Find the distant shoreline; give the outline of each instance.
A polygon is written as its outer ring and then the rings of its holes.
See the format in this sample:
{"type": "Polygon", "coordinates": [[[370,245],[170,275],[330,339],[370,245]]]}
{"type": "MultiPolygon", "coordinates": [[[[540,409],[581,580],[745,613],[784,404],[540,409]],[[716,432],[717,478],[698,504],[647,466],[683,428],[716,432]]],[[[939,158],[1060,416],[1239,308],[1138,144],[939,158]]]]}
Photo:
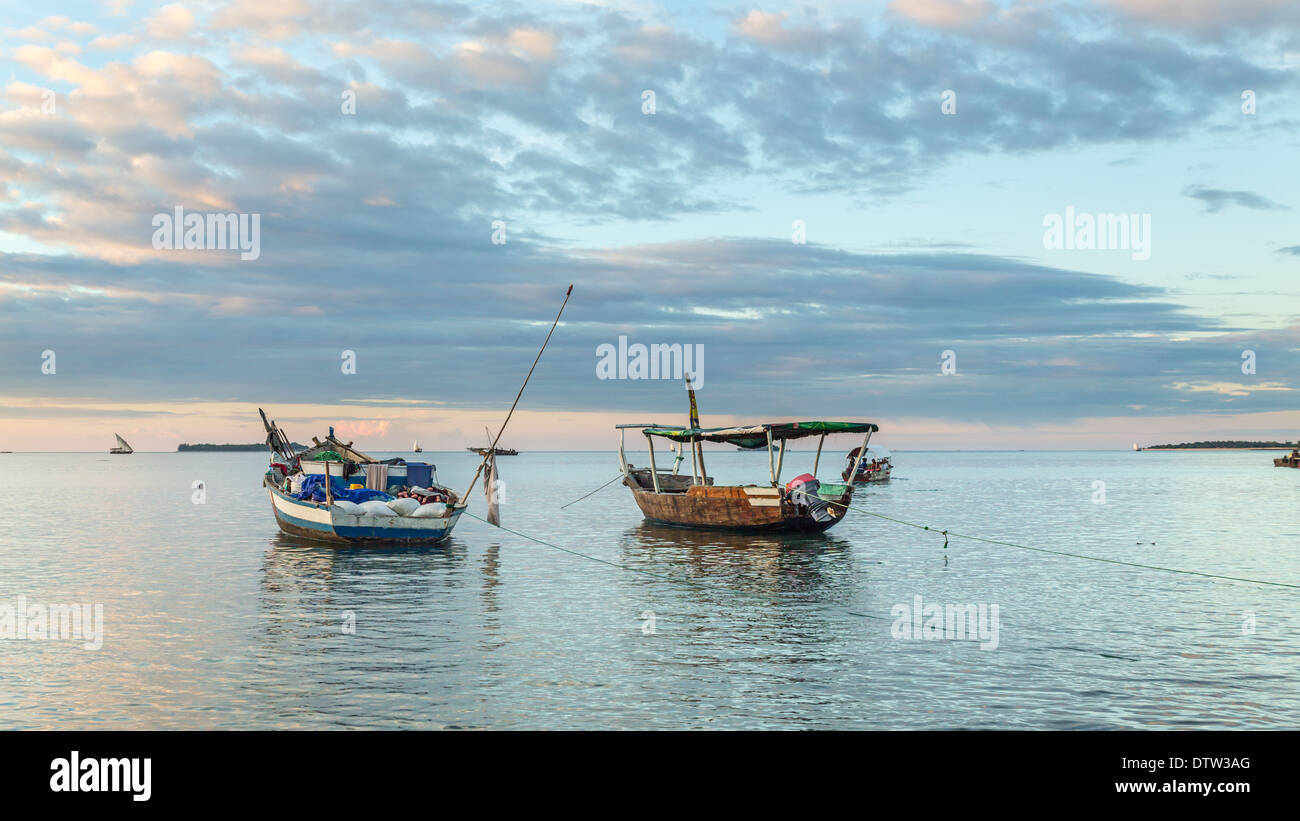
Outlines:
{"type": "Polygon", "coordinates": [[[1225,441],[1204,441],[1189,443],[1154,445],[1143,447],[1140,450],[1290,450],[1296,447],[1292,443],[1279,442],[1225,441]]]}
{"type": "Polygon", "coordinates": [[[1289,451],[1293,449],[1293,446],[1288,445],[1286,446],[1234,447],[1182,447],[1178,446],[1141,448],[1142,451],[1152,450],[1153,451],[1273,451],[1282,450],[1289,451]]]}
{"type": "MultiPolygon", "coordinates": [[[[241,444],[182,443],[177,446],[177,452],[216,452],[220,451],[233,452],[246,452],[261,451],[267,449],[267,445],[263,443],[241,444]]],[[[305,450],[307,446],[297,443],[293,443],[294,448],[298,450],[305,450]]]]}

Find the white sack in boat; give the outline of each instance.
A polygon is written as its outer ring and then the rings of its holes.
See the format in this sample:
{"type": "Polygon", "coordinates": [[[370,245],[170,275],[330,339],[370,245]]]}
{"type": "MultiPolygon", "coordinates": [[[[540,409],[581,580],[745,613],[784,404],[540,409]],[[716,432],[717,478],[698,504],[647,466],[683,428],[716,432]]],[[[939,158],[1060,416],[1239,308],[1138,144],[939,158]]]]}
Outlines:
{"type": "Polygon", "coordinates": [[[410,515],[413,518],[441,518],[446,514],[447,504],[435,502],[421,505],[410,515]]]}
{"type": "Polygon", "coordinates": [[[355,503],[345,500],[334,500],[333,505],[344,512],[357,515],[360,515],[359,505],[355,503]]]}
{"type": "Polygon", "coordinates": [[[398,498],[387,503],[388,507],[401,516],[410,516],[421,506],[418,500],[410,498],[398,498]]]}
{"type": "Polygon", "coordinates": [[[390,508],[386,502],[376,499],[359,504],[358,509],[362,515],[392,517],[399,515],[394,510],[390,508]]]}

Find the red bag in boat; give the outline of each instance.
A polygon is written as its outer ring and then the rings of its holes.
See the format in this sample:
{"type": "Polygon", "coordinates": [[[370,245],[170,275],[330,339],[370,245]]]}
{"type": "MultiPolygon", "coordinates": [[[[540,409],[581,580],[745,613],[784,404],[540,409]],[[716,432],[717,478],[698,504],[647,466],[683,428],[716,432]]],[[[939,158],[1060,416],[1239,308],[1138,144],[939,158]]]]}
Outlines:
{"type": "Polygon", "coordinates": [[[816,493],[821,483],[812,474],[804,473],[789,481],[785,486],[787,491],[804,490],[810,493],[816,493]]]}

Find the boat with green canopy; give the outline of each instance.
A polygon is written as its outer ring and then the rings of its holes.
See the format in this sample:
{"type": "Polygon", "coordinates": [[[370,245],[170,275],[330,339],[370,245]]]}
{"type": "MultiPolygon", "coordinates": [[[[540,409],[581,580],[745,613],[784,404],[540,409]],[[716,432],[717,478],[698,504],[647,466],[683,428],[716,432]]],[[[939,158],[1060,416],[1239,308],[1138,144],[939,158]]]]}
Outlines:
{"type": "Polygon", "coordinates": [[[853,493],[852,483],[821,483],[816,477],[825,438],[833,434],[862,434],[861,453],[879,426],[869,422],[833,421],[771,422],[721,428],[700,428],[692,396],[692,427],[675,427],[652,424],[627,424],[615,426],[620,432],[619,456],[624,478],[644,516],[649,520],[679,526],[762,532],[822,532],[844,519],[853,493]],[[745,450],[768,449],[769,476],[767,484],[716,485],[705,469],[703,442],[729,444],[745,450]],[[805,473],[782,485],[781,480],[788,442],[809,437],[819,438],[812,473],[805,473]],[[626,461],[626,430],[640,430],[647,440],[650,467],[638,468],[626,461]],[[676,456],[671,472],[657,469],[654,442],[657,437],[674,443],[676,456]],[[683,445],[691,448],[691,476],[680,475],[683,445]]]}

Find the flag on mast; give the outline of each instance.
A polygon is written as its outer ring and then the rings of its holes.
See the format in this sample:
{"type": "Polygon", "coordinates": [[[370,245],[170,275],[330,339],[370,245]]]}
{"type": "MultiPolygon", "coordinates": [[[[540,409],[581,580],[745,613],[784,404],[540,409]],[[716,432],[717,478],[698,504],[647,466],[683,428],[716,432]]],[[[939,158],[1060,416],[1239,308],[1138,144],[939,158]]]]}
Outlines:
{"type": "Polygon", "coordinates": [[[693,385],[693,379],[691,373],[686,373],[685,376],[690,405],[689,420],[691,428],[700,428],[700,421],[696,397],[693,385]]]}
{"type": "Polygon", "coordinates": [[[487,506],[487,512],[486,521],[490,524],[500,527],[499,512],[497,493],[497,485],[498,481],[495,451],[492,434],[488,431],[488,441],[486,477],[484,483],[487,506]]]}

